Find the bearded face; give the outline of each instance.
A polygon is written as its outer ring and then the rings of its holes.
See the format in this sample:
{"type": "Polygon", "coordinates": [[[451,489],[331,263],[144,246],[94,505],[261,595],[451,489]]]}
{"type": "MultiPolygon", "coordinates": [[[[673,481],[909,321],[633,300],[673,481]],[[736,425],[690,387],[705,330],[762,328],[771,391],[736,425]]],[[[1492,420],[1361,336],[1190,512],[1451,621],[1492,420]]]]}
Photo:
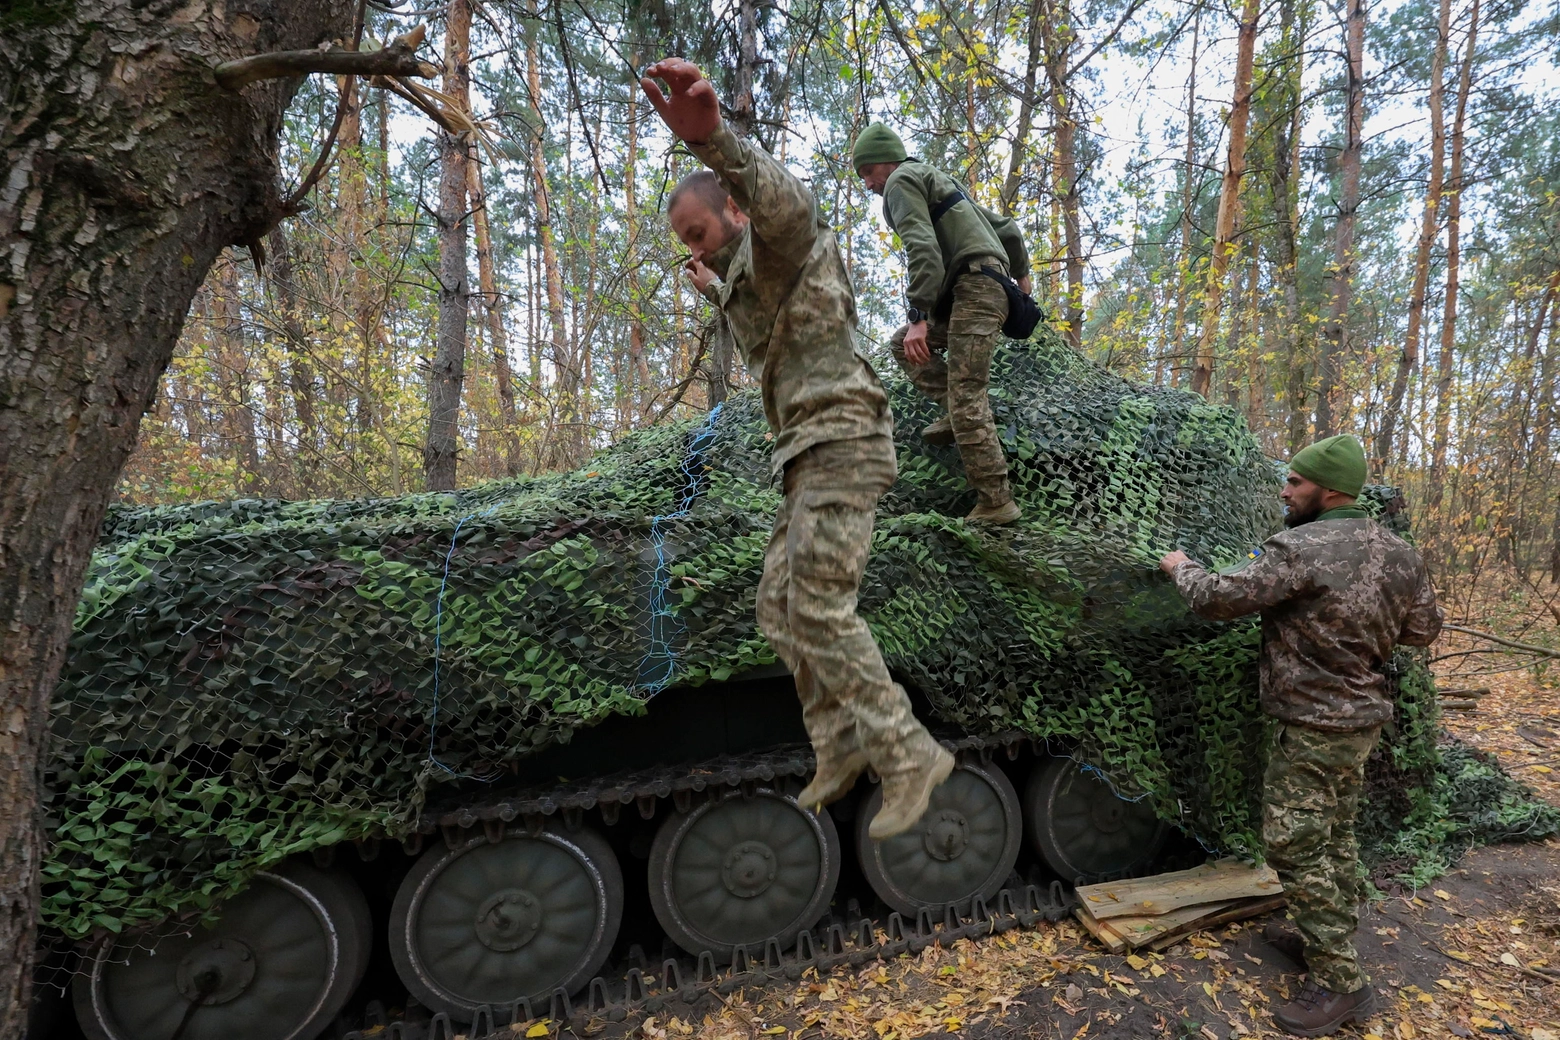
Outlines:
{"type": "Polygon", "coordinates": [[[1289,472],[1281,498],[1287,508],[1283,522],[1286,527],[1293,528],[1317,519],[1324,510],[1323,499],[1327,493],[1326,489],[1294,472],[1289,472]]]}

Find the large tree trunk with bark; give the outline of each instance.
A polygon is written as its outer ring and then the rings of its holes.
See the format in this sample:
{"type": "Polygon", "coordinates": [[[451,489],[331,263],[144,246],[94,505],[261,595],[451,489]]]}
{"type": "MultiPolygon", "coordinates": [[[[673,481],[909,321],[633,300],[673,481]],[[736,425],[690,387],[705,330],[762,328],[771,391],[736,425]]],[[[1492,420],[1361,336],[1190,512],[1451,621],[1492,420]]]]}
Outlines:
{"type": "Polygon", "coordinates": [[[1428,101],[1431,134],[1428,180],[1416,250],[1414,272],[1409,299],[1403,348],[1397,362],[1394,379],[1376,440],[1373,464],[1377,479],[1383,479],[1394,453],[1397,429],[1410,375],[1418,362],[1432,249],[1438,230],[1445,161],[1444,88],[1444,68],[1450,37],[1450,0],[1439,0],[1436,43],[1432,55],[1428,101]]]}
{"type": "Polygon", "coordinates": [[[1083,285],[1084,265],[1081,242],[1081,197],[1077,182],[1079,174],[1076,101],[1071,88],[1071,50],[1077,38],[1068,0],[1053,0],[1044,27],[1046,48],[1047,94],[1054,125],[1054,165],[1052,175],[1052,192],[1059,205],[1065,254],[1066,285],[1064,298],[1065,340],[1075,349],[1081,349],[1083,320],[1083,285]]]}
{"type": "Polygon", "coordinates": [[[349,31],[353,5],[339,0],[253,0],[225,5],[159,0],[136,5],[98,0],[76,0],[75,4],[31,5],[0,12],[0,148],[6,170],[0,182],[0,526],[0,952],[0,1038],[20,1036],[26,1012],[43,839],[37,807],[50,697],[58,676],[84,576],[113,487],[171,354],[193,295],[217,255],[229,244],[259,242],[280,214],[276,151],[282,113],[297,83],[266,79],[233,92],[216,85],[211,66],[258,51],[308,49],[349,31]]]}
{"type": "MultiPolygon", "coordinates": [[[[467,253],[468,168],[475,159],[469,138],[439,130],[438,134],[441,174],[438,222],[440,247],[437,343],[428,383],[428,429],[424,450],[424,473],[427,490],[454,490],[457,478],[458,424],[465,361],[470,292],[467,253]]],[[[471,0],[450,0],[446,24],[444,93],[463,111],[470,112],[469,42],[472,13],[471,0]]]]}
{"type": "Polygon", "coordinates": [[[1203,306],[1201,329],[1195,355],[1191,389],[1206,398],[1210,397],[1214,364],[1214,348],[1221,317],[1225,278],[1234,249],[1234,235],[1240,212],[1240,195],[1246,164],[1245,152],[1251,100],[1255,44],[1260,10],[1257,0],[1245,0],[1239,31],[1232,103],[1228,125],[1228,147],[1203,306]]]}
{"type": "Polygon", "coordinates": [[[1334,242],[1334,257],[1330,289],[1330,312],[1322,332],[1322,343],[1319,357],[1315,431],[1317,437],[1328,437],[1336,432],[1335,400],[1340,366],[1345,355],[1355,262],[1354,237],[1360,193],[1364,107],[1363,47],[1366,13],[1364,0],[1348,0],[1346,28],[1346,90],[1344,146],[1339,159],[1340,188],[1334,242]]]}

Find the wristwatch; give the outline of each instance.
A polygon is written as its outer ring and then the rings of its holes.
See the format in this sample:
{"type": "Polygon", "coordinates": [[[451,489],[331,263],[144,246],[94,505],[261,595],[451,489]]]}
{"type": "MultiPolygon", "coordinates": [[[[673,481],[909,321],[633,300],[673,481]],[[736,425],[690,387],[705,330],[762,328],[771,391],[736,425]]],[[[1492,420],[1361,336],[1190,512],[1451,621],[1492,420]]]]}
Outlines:
{"type": "Polygon", "coordinates": [[[927,314],[916,307],[912,306],[908,308],[907,316],[909,323],[914,324],[927,320],[927,314]]]}

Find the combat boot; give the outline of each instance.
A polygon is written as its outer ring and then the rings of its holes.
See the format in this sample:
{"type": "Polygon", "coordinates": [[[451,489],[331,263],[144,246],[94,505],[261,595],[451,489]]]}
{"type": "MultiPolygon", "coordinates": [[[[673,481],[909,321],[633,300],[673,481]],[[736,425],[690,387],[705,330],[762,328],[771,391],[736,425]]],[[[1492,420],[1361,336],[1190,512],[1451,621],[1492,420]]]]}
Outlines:
{"type": "Polygon", "coordinates": [[[914,826],[926,812],[932,792],[949,777],[955,766],[955,757],[938,743],[928,739],[931,751],[910,767],[883,777],[882,806],[869,825],[868,834],[873,841],[882,841],[902,833],[914,826]]]}
{"type": "Polygon", "coordinates": [[[926,443],[939,446],[953,444],[955,439],[950,416],[945,415],[923,428],[922,433],[923,439],[926,443]]]}
{"type": "Polygon", "coordinates": [[[1356,992],[1346,994],[1330,991],[1307,979],[1295,1000],[1276,1011],[1273,1016],[1276,1024],[1288,1034],[1304,1037],[1315,1037],[1329,1035],[1348,1022],[1364,1023],[1375,1014],[1374,991],[1368,984],[1356,992]]]}
{"type": "Polygon", "coordinates": [[[812,810],[836,801],[850,791],[860,774],[865,771],[870,763],[865,753],[857,750],[836,761],[826,761],[820,757],[818,767],[813,778],[798,797],[798,802],[803,808],[812,810]]]}
{"type": "Polygon", "coordinates": [[[1304,942],[1298,932],[1281,921],[1275,920],[1268,923],[1263,929],[1262,940],[1267,946],[1276,951],[1302,970],[1306,970],[1307,966],[1304,951],[1304,942]]]}
{"type": "Polygon", "coordinates": [[[966,517],[967,522],[999,526],[1013,523],[1021,517],[1021,509],[1014,500],[1007,482],[1004,479],[998,492],[989,494],[982,492],[978,504],[966,517]]]}

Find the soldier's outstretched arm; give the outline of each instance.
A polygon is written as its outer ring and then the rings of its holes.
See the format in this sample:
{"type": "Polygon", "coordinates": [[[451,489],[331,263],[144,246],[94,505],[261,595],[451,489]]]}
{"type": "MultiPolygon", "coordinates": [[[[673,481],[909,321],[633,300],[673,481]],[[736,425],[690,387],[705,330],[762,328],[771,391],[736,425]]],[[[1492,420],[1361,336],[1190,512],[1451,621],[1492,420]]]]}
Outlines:
{"type": "Polygon", "coordinates": [[[1421,563],[1414,596],[1398,637],[1398,643],[1414,646],[1429,646],[1441,633],[1443,622],[1443,615],[1437,603],[1435,591],[1425,567],[1421,563]]]}
{"type": "Polygon", "coordinates": [[[713,88],[695,65],[681,58],[667,58],[649,67],[640,82],[646,95],[668,126],[719,178],[751,222],[752,231],[770,249],[799,267],[812,250],[818,230],[815,198],[805,184],[766,152],[734,134],[720,118],[718,101],[713,88]],[[654,81],[662,78],[672,91],[668,98],[654,81]]]}
{"type": "Polygon", "coordinates": [[[1270,544],[1254,560],[1234,571],[1223,574],[1210,571],[1195,561],[1184,559],[1174,565],[1170,572],[1173,581],[1192,611],[1202,617],[1212,620],[1230,620],[1258,612],[1304,594],[1309,588],[1309,580],[1302,565],[1287,550],[1270,544]]]}

